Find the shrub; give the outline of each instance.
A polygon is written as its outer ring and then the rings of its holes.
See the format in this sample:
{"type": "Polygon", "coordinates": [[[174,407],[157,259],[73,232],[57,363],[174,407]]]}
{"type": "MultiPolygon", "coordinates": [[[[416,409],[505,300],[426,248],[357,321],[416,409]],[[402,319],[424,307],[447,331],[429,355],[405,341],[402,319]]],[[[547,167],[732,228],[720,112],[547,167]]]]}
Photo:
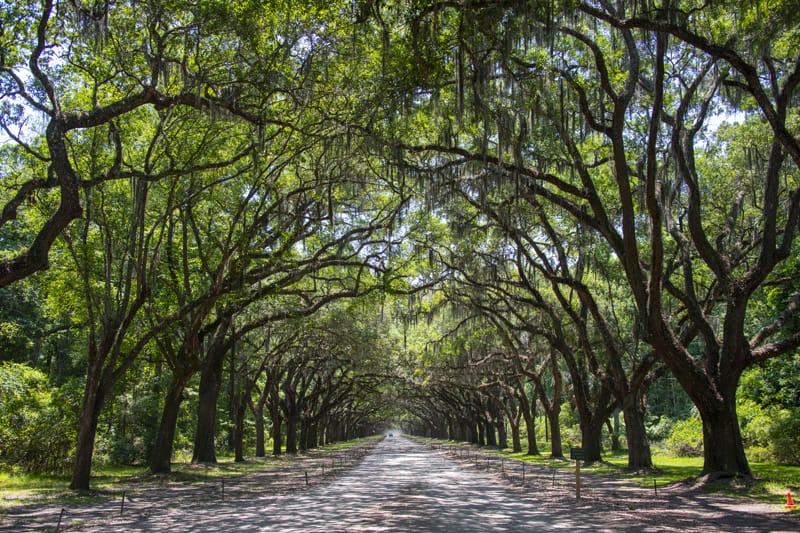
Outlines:
{"type": "Polygon", "coordinates": [[[770,431],[770,446],[773,458],[780,464],[789,465],[796,465],[800,466],[800,409],[794,409],[790,410],[782,410],[776,413],[773,425],[770,431]]]}
{"type": "Polygon", "coordinates": [[[142,450],[138,448],[133,441],[126,439],[120,439],[118,440],[113,440],[110,442],[108,455],[110,463],[114,465],[132,465],[142,460],[143,456],[142,450]]]}
{"type": "Polygon", "coordinates": [[[764,447],[768,446],[770,439],[769,434],[774,423],[772,411],[765,408],[752,400],[745,399],[739,402],[737,406],[737,412],[740,425],[740,429],[743,441],[745,447],[764,447]]]}
{"type": "Polygon", "coordinates": [[[646,427],[647,436],[650,441],[662,441],[668,438],[671,433],[675,423],[672,419],[666,416],[659,416],[650,420],[646,427]]]}
{"type": "Polygon", "coordinates": [[[774,462],[774,459],[771,448],[759,446],[752,447],[746,449],[748,460],[752,462],[764,463],[774,462]]]}
{"type": "Polygon", "coordinates": [[[698,456],[703,454],[703,440],[702,423],[696,411],[690,418],[675,422],[670,433],[665,443],[669,450],[679,456],[698,456]]]}
{"type": "Polygon", "coordinates": [[[571,446],[579,446],[582,440],[581,433],[576,411],[568,401],[562,404],[559,416],[559,420],[563,445],[567,448],[571,446]]]}
{"type": "Polygon", "coordinates": [[[19,467],[28,472],[41,473],[56,473],[64,471],[69,467],[71,450],[74,440],[74,431],[70,416],[65,411],[68,407],[59,390],[50,387],[44,374],[25,365],[5,362],[0,368],[0,460],[9,465],[19,467]]]}

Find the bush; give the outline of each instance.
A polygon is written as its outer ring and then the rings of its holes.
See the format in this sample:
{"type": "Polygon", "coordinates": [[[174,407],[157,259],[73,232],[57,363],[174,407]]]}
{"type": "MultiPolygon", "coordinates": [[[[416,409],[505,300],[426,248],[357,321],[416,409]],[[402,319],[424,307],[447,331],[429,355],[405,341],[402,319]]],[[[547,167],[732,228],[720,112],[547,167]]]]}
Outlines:
{"type": "Polygon", "coordinates": [[[752,462],[761,463],[769,463],[774,462],[774,457],[771,449],[767,447],[757,446],[747,448],[746,453],[748,460],[752,462]]]}
{"type": "Polygon", "coordinates": [[[770,431],[770,446],[773,458],[780,464],[800,466],[800,409],[793,409],[791,410],[782,410],[777,413],[770,431]]]}
{"type": "Polygon", "coordinates": [[[571,446],[579,446],[582,440],[582,438],[577,413],[568,401],[562,404],[559,416],[559,420],[561,431],[562,442],[566,449],[571,446]]]}
{"type": "Polygon", "coordinates": [[[114,440],[110,442],[108,454],[110,463],[114,465],[131,465],[139,462],[142,458],[142,450],[138,449],[132,440],[125,439],[121,439],[119,440],[114,440]]]}
{"type": "Polygon", "coordinates": [[[646,426],[647,436],[649,440],[654,442],[663,441],[668,438],[671,433],[675,423],[672,419],[666,416],[659,416],[650,420],[646,426]]]}
{"type": "Polygon", "coordinates": [[[60,390],[50,387],[44,374],[25,365],[5,362],[0,368],[0,460],[8,465],[19,467],[28,472],[39,473],[59,473],[68,469],[74,438],[74,427],[71,417],[64,411],[69,408],[69,404],[62,395],[60,390]]]}
{"type": "Polygon", "coordinates": [[[669,450],[679,456],[700,456],[703,452],[703,440],[702,423],[696,412],[688,419],[675,422],[669,435],[665,443],[669,450]]]}
{"type": "Polygon", "coordinates": [[[773,413],[752,400],[745,399],[739,402],[737,406],[737,412],[740,425],[740,429],[743,441],[745,447],[765,447],[769,445],[770,439],[769,434],[774,422],[773,413]]]}

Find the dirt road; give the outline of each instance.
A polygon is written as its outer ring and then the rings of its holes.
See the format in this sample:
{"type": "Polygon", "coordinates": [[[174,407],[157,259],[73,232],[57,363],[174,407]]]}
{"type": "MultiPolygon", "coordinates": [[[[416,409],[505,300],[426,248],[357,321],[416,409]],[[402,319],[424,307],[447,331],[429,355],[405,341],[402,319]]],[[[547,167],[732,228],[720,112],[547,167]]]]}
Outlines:
{"type": "Polygon", "coordinates": [[[442,450],[434,450],[402,437],[387,438],[353,466],[327,482],[276,495],[268,491],[255,496],[249,491],[247,497],[227,497],[225,501],[180,499],[180,505],[172,505],[169,491],[164,490],[159,504],[148,505],[145,511],[130,511],[120,517],[96,517],[88,512],[81,521],[68,523],[67,531],[116,532],[122,531],[183,532],[281,531],[288,532],[381,531],[494,532],[563,531],[704,531],[759,532],[800,531],[799,518],[764,507],[742,507],[740,502],[697,494],[688,495],[664,491],[656,498],[639,488],[586,478],[583,499],[575,501],[573,484],[550,482],[550,472],[529,470],[524,484],[498,469],[479,468],[481,463],[454,458],[442,450]]]}

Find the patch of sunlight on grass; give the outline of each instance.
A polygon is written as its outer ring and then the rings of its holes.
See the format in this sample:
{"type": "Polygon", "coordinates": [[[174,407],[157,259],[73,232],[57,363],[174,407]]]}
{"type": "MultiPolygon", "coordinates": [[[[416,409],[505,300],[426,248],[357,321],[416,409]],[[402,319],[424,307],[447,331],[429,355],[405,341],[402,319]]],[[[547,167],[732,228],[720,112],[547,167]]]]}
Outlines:
{"type": "Polygon", "coordinates": [[[0,512],[16,505],[21,505],[33,503],[46,503],[54,501],[66,502],[79,501],[85,501],[89,497],[85,495],[77,495],[68,488],[70,476],[41,475],[16,472],[0,472],[0,512]]]}
{"type": "Polygon", "coordinates": [[[769,463],[751,463],[751,467],[756,477],[768,479],[782,484],[788,489],[794,491],[800,491],[800,466],[791,466],[777,465],[769,463]]]}
{"type": "Polygon", "coordinates": [[[235,462],[235,456],[230,452],[224,451],[217,454],[217,463],[191,463],[189,459],[179,462],[172,462],[172,472],[169,476],[173,479],[188,482],[202,482],[210,478],[217,478],[229,476],[242,475],[280,466],[287,464],[294,458],[304,455],[312,455],[345,450],[382,439],[384,435],[376,435],[369,437],[342,442],[332,443],[325,446],[301,452],[296,456],[284,453],[278,456],[269,455],[265,457],[248,456],[244,462],[235,462]]]}
{"type": "Polygon", "coordinates": [[[36,489],[45,490],[56,490],[65,486],[69,482],[69,478],[65,476],[48,476],[22,473],[0,472],[0,495],[9,491],[15,491],[36,489]]]}
{"type": "Polygon", "coordinates": [[[362,438],[328,444],[317,449],[324,452],[344,450],[370,443],[378,442],[386,437],[382,434],[362,438]]]}
{"type": "MultiPolygon", "coordinates": [[[[787,494],[791,492],[795,496],[800,490],[800,467],[780,465],[768,463],[750,463],[756,480],[744,480],[736,478],[718,480],[706,487],[709,492],[749,498],[766,503],[784,506],[787,501],[787,494]]],[[[800,511],[796,508],[790,511],[796,513],[800,511]]]]}
{"type": "MultiPolygon", "coordinates": [[[[251,474],[255,472],[283,466],[291,462],[296,456],[284,454],[277,456],[269,455],[265,457],[247,456],[245,462],[236,462],[233,453],[222,452],[217,455],[218,462],[214,464],[191,464],[191,451],[177,450],[172,464],[170,473],[156,477],[149,474],[147,466],[120,466],[98,465],[93,468],[91,482],[92,492],[88,494],[77,494],[68,488],[70,480],[70,475],[52,476],[37,475],[11,471],[0,471],[0,512],[12,506],[30,503],[67,502],[108,499],[116,492],[126,490],[135,490],[138,484],[158,479],[189,483],[203,483],[209,479],[251,474]]],[[[361,445],[379,441],[384,435],[376,435],[370,437],[332,444],[305,452],[309,454],[319,454],[341,451],[361,445]]]]}
{"type": "MultiPolygon", "coordinates": [[[[655,447],[652,457],[654,470],[634,471],[628,470],[628,460],[627,449],[614,452],[604,452],[602,462],[587,464],[581,468],[584,472],[624,479],[643,487],[664,486],[684,480],[698,477],[702,471],[704,458],[675,456],[655,447]]],[[[776,505],[785,505],[788,491],[800,498],[800,466],[787,466],[768,463],[754,463],[750,464],[756,480],[747,480],[740,478],[724,478],[708,484],[703,488],[708,492],[743,498],[776,505]]],[[[455,449],[469,449],[486,454],[494,454],[528,463],[546,466],[552,468],[574,468],[574,462],[567,459],[549,458],[550,450],[549,446],[539,446],[540,455],[528,455],[523,452],[514,452],[510,449],[482,448],[469,443],[432,439],[422,439],[414,437],[419,441],[429,445],[434,443],[455,449]]],[[[569,448],[565,446],[564,454],[569,456],[569,448]]],[[[790,512],[800,513],[800,507],[790,512]]],[[[796,503],[800,506],[800,500],[794,498],[796,503]]],[[[523,439],[523,449],[527,446],[523,439]]]]}

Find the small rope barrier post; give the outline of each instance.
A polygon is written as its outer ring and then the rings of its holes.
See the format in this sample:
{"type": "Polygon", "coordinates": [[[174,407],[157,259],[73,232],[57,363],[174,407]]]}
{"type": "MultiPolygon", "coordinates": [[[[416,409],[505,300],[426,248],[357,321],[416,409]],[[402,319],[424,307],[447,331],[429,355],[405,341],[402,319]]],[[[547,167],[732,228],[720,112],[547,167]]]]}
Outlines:
{"type": "Polygon", "coordinates": [[[309,485],[309,481],[308,472],[306,471],[304,472],[305,476],[305,485],[307,486],[309,485]]]}
{"type": "Polygon", "coordinates": [[[59,516],[57,524],[55,531],[57,533],[61,531],[60,529],[61,527],[62,519],[66,512],[66,509],[62,507],[59,516]]]}

